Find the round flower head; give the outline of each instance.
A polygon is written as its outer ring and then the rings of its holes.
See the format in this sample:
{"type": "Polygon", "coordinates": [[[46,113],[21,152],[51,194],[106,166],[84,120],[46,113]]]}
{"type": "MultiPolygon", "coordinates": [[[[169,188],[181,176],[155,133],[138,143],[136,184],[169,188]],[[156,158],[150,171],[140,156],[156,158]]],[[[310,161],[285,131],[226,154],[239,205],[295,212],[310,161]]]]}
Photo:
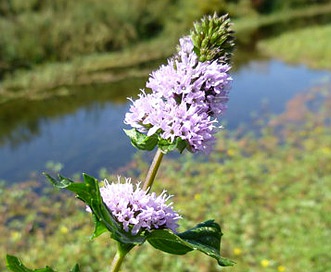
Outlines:
{"type": "Polygon", "coordinates": [[[150,136],[156,133],[162,138],[173,142],[178,137],[187,142],[189,151],[193,152],[200,151],[209,152],[215,139],[213,135],[218,131],[217,119],[226,109],[226,104],[228,100],[228,87],[232,79],[229,74],[230,66],[222,62],[215,60],[200,62],[194,51],[194,47],[191,38],[187,36],[180,39],[180,45],[178,53],[172,58],[168,60],[167,65],[163,65],[157,70],[152,72],[146,85],[153,92],[146,94],[143,89],[138,99],[134,101],[131,99],[133,103],[125,117],[125,123],[130,125],[140,132],[150,136]]]}
{"type": "MultiPolygon", "coordinates": [[[[173,210],[172,203],[166,204],[166,203],[171,197],[164,191],[158,196],[154,193],[150,194],[140,188],[139,182],[135,187],[131,182],[131,179],[127,178],[125,179],[125,183],[120,183],[120,177],[118,177],[118,183],[109,183],[106,179],[104,187],[100,187],[100,193],[103,201],[117,221],[122,224],[123,228],[126,232],[130,232],[134,235],[144,231],[150,231],[154,229],[169,229],[175,232],[178,226],[177,221],[181,218],[178,213],[173,210]]],[[[86,209],[90,212],[90,208],[86,209]]]]}

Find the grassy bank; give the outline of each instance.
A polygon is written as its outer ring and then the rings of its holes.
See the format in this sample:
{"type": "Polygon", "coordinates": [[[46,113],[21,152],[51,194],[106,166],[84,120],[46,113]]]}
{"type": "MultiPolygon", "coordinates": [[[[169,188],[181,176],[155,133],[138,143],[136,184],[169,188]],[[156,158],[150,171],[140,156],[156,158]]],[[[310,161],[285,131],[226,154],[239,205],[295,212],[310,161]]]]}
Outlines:
{"type": "MultiPolygon", "coordinates": [[[[118,80],[128,76],[139,76],[148,74],[151,69],[150,65],[145,70],[147,64],[154,60],[165,59],[174,53],[178,38],[187,32],[187,23],[182,22],[168,28],[158,36],[152,39],[138,43],[119,52],[93,54],[82,57],[77,57],[72,59],[68,62],[58,62],[43,64],[39,65],[28,71],[24,70],[20,70],[9,76],[9,75],[1,82],[0,89],[0,104],[9,100],[18,98],[39,99],[45,98],[45,96],[62,95],[67,95],[63,90],[67,86],[74,85],[89,84],[97,82],[109,82],[118,80]]],[[[307,8],[298,10],[277,13],[262,16],[252,15],[248,17],[235,20],[234,25],[237,34],[238,42],[249,39],[250,33],[255,29],[261,26],[271,25],[280,22],[284,23],[295,18],[307,18],[322,14],[327,14],[331,13],[331,4],[325,4],[321,6],[311,6],[307,8]]],[[[319,37],[327,42],[328,38],[326,35],[319,37]]],[[[196,14],[190,14],[189,18],[195,18],[196,14]]],[[[303,47],[306,39],[301,40],[303,47]]]]}
{"type": "Polygon", "coordinates": [[[235,29],[240,32],[245,32],[251,29],[255,29],[262,26],[266,26],[275,24],[288,22],[288,21],[301,18],[308,18],[320,15],[327,14],[331,13],[331,3],[320,5],[312,5],[306,8],[302,8],[300,9],[277,12],[268,15],[256,16],[252,16],[244,18],[238,20],[235,25],[235,29]]]}
{"type": "MultiPolygon", "coordinates": [[[[158,178],[162,183],[156,183],[155,190],[160,191],[165,187],[174,197],[175,207],[180,210],[184,218],[183,229],[209,218],[213,218],[222,225],[223,231],[222,254],[238,262],[235,266],[226,270],[236,272],[289,271],[294,272],[309,271],[323,272],[331,269],[331,246],[328,242],[331,228],[331,212],[329,204],[331,200],[331,129],[330,125],[331,107],[330,82],[324,86],[314,88],[290,100],[286,111],[278,116],[269,117],[266,121],[256,120],[260,127],[257,131],[259,138],[249,133],[238,135],[220,135],[215,152],[209,162],[200,161],[187,154],[179,160],[167,160],[162,164],[158,178]]],[[[107,271],[114,252],[115,244],[105,235],[93,241],[89,240],[93,225],[82,204],[72,196],[57,191],[49,185],[40,196],[37,192],[41,189],[34,182],[6,187],[2,186],[0,192],[0,222],[0,255],[4,257],[6,253],[19,255],[31,268],[43,267],[48,264],[60,271],[67,271],[77,262],[82,265],[82,272],[107,271]]],[[[205,272],[220,271],[214,260],[200,254],[193,253],[186,256],[174,256],[161,253],[152,249],[147,244],[129,253],[128,262],[124,263],[123,271],[134,271],[205,272]]],[[[139,159],[136,166],[144,173],[147,166],[139,159]]],[[[0,270],[4,270],[3,262],[0,262],[0,270]]]]}
{"type": "MultiPolygon", "coordinates": [[[[30,71],[17,71],[14,75],[4,79],[0,88],[0,104],[10,100],[19,98],[34,99],[41,99],[58,95],[66,95],[63,91],[67,87],[75,85],[87,85],[95,83],[102,83],[118,81],[128,77],[140,77],[148,75],[151,70],[151,62],[165,57],[165,55],[171,55],[171,49],[164,49],[160,46],[158,51],[153,50],[156,45],[145,44],[138,46],[131,51],[129,49],[119,54],[98,54],[76,59],[67,63],[58,63],[44,64],[36,67],[30,71]],[[152,46],[152,50],[147,49],[152,46]]],[[[175,44],[171,47],[175,49],[175,44]]]]}
{"type": "Polygon", "coordinates": [[[266,40],[260,42],[259,47],[261,51],[275,58],[277,58],[290,63],[304,64],[312,68],[323,69],[331,69],[331,25],[325,25],[327,26],[309,27],[280,35],[279,37],[266,40]]]}

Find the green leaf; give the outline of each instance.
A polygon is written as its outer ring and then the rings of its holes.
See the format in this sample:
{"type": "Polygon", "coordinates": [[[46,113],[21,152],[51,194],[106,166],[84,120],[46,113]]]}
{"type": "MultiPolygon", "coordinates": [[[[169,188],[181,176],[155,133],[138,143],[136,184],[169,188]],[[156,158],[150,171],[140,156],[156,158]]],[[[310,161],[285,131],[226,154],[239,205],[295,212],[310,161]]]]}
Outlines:
{"type": "Polygon", "coordinates": [[[93,215],[93,219],[95,226],[95,227],[92,237],[91,235],[91,239],[93,239],[108,231],[107,227],[99,220],[98,219],[95,215],[94,213],[93,215]]]}
{"type": "Polygon", "coordinates": [[[80,272],[80,269],[77,263],[70,271],[71,272],[80,272]]]}
{"type": "Polygon", "coordinates": [[[164,230],[155,230],[150,233],[147,238],[147,241],[155,248],[168,253],[178,255],[182,255],[187,253],[188,252],[193,250],[191,246],[178,236],[171,231],[166,229],[164,230]]]}
{"type": "Polygon", "coordinates": [[[132,130],[124,130],[124,131],[131,140],[132,145],[141,150],[146,150],[150,151],[152,150],[157,146],[161,149],[163,153],[167,153],[176,149],[178,149],[181,154],[184,150],[184,149],[188,147],[188,143],[184,140],[179,137],[176,137],[174,141],[170,141],[170,139],[164,139],[160,137],[158,133],[156,133],[150,136],[148,136],[140,132],[135,129],[130,129],[132,130]]]}
{"type": "Polygon", "coordinates": [[[222,234],[220,226],[213,220],[209,220],[199,224],[195,227],[184,232],[179,234],[181,238],[192,245],[194,249],[198,250],[216,259],[221,266],[230,266],[234,265],[234,262],[225,258],[221,257],[220,253],[221,239],[222,234]]]}
{"type": "MultiPolygon", "coordinates": [[[[51,268],[47,266],[45,268],[37,269],[32,269],[34,270],[29,269],[25,266],[23,264],[17,257],[11,255],[7,255],[6,258],[6,264],[7,268],[11,271],[18,272],[57,272],[51,268]]],[[[80,272],[80,270],[78,264],[77,264],[69,271],[72,272],[80,272]]]]}
{"type": "Polygon", "coordinates": [[[154,247],[160,250],[171,254],[182,255],[187,253],[193,250],[198,250],[203,253],[216,259],[220,266],[231,266],[235,264],[232,261],[222,257],[220,254],[220,249],[221,237],[222,235],[220,226],[212,220],[209,220],[199,224],[195,227],[179,234],[175,234],[169,230],[155,230],[147,237],[147,241],[154,247]]]}
{"type": "Polygon", "coordinates": [[[11,271],[18,272],[32,272],[36,271],[41,272],[55,272],[54,270],[48,267],[41,269],[33,270],[29,269],[25,266],[23,264],[17,257],[9,255],[7,255],[6,258],[6,264],[7,268],[11,271]]]}
{"type": "Polygon", "coordinates": [[[100,194],[99,188],[99,184],[98,180],[86,174],[83,174],[84,182],[77,183],[71,180],[60,175],[59,175],[57,180],[44,172],[45,175],[52,184],[58,188],[65,189],[69,190],[75,193],[77,197],[84,202],[89,206],[93,213],[94,218],[95,228],[92,238],[97,237],[106,231],[111,232],[111,237],[121,243],[128,244],[142,244],[146,239],[143,234],[139,235],[133,235],[129,232],[124,231],[122,227],[115,219],[110,212],[107,207],[104,203],[100,194]]]}
{"type": "Polygon", "coordinates": [[[150,136],[148,136],[140,132],[135,129],[130,129],[132,130],[124,130],[124,131],[126,134],[131,140],[132,145],[138,149],[142,150],[146,150],[150,151],[154,149],[158,142],[158,135],[156,134],[154,134],[150,136]]]}
{"type": "Polygon", "coordinates": [[[188,145],[187,142],[179,137],[176,137],[174,141],[173,142],[169,141],[171,140],[159,139],[158,146],[164,153],[167,153],[176,149],[178,149],[181,154],[188,145]]]}

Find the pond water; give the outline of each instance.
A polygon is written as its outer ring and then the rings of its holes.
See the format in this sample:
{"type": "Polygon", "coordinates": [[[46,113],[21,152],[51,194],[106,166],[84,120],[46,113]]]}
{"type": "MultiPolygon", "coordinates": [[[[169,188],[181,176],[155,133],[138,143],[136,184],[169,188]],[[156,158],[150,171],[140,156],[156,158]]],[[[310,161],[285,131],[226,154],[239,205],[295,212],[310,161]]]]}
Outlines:
{"type": "MultiPolygon", "coordinates": [[[[0,113],[0,178],[8,183],[24,181],[32,177],[41,178],[41,172],[46,170],[46,161],[61,162],[64,166],[60,173],[67,176],[83,172],[97,176],[100,169],[105,168],[109,171],[114,171],[128,164],[136,151],[131,145],[129,140],[123,132],[123,118],[129,106],[126,96],[135,96],[144,85],[146,78],[134,78],[111,84],[96,85],[84,87],[76,87],[72,95],[65,97],[59,97],[44,101],[18,101],[1,106],[0,113]]],[[[269,113],[279,113],[283,111],[288,100],[292,98],[298,93],[306,90],[331,73],[328,72],[308,69],[303,66],[294,66],[270,59],[251,60],[242,65],[233,72],[233,82],[228,106],[228,110],[223,119],[226,129],[234,130],[242,123],[249,124],[252,112],[259,113],[267,101],[269,113]]]]}

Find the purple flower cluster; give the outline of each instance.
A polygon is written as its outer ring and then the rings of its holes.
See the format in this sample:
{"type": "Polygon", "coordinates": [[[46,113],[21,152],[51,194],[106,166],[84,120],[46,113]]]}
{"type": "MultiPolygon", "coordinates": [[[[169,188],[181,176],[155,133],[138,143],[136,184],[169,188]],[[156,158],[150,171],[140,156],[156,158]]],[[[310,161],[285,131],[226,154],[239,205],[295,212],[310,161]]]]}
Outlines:
{"type": "MultiPolygon", "coordinates": [[[[118,177],[118,183],[109,183],[105,179],[105,186],[100,188],[100,193],[104,202],[118,222],[122,224],[125,231],[130,232],[135,235],[142,231],[150,231],[154,229],[169,229],[175,232],[178,226],[177,221],[181,218],[178,213],[173,210],[172,203],[166,205],[166,203],[171,197],[164,190],[158,197],[154,192],[150,194],[140,188],[138,183],[135,187],[131,183],[131,179],[126,178],[125,183],[120,183],[120,177],[118,177]]],[[[88,208],[87,207],[88,212],[92,211],[88,208]]]]}
{"type": "Polygon", "coordinates": [[[169,59],[167,65],[163,65],[157,70],[151,73],[148,81],[145,86],[151,90],[151,93],[146,93],[143,89],[137,100],[132,100],[130,111],[126,114],[124,122],[141,132],[150,136],[156,133],[162,138],[172,142],[178,137],[187,142],[189,146],[189,150],[193,152],[200,151],[209,152],[215,139],[213,134],[215,134],[220,126],[217,126],[217,117],[224,113],[228,99],[228,86],[232,79],[229,74],[230,66],[227,64],[221,63],[216,60],[210,61],[200,62],[197,55],[194,52],[194,47],[191,38],[187,36],[180,39],[180,47],[178,52],[173,58],[169,59]]]}

